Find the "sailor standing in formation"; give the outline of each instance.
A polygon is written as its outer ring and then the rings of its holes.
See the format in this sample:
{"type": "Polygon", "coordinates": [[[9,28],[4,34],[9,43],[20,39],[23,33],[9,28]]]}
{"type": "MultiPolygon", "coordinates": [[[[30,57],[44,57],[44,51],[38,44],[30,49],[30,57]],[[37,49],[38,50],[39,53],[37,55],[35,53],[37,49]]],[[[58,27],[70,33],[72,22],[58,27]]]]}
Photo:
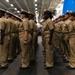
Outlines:
{"type": "MultiPolygon", "coordinates": [[[[30,62],[34,61],[36,57],[37,41],[38,37],[37,26],[34,20],[34,14],[28,12],[24,10],[21,11],[21,18],[15,15],[10,12],[4,10],[0,8],[0,68],[6,68],[10,65],[8,65],[8,61],[13,61],[17,55],[18,54],[21,52],[22,52],[21,65],[21,69],[25,69],[30,67],[30,62]]],[[[58,51],[58,53],[59,51],[62,57],[64,62],[68,62],[68,64],[67,68],[71,69],[75,69],[75,12],[68,12],[64,15],[59,16],[58,18],[53,21],[52,22],[53,13],[51,11],[47,10],[46,11],[45,10],[43,15],[42,30],[42,42],[44,49],[44,55],[45,59],[44,63],[45,68],[50,68],[54,67],[54,62],[53,58],[54,49],[58,51]]]]}

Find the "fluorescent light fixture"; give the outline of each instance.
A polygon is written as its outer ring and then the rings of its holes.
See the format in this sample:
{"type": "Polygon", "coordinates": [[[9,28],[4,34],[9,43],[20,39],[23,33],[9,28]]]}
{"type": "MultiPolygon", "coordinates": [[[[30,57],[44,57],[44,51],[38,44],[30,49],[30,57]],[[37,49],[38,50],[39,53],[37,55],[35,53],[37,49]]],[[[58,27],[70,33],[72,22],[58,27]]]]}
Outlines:
{"type": "Polygon", "coordinates": [[[35,13],[37,12],[39,11],[35,11],[35,13]]]}
{"type": "Polygon", "coordinates": [[[13,7],[15,5],[11,4],[9,4],[13,7]]]}
{"type": "Polygon", "coordinates": [[[34,5],[37,6],[37,4],[34,5]]]}
{"type": "Polygon", "coordinates": [[[34,9],[37,10],[37,8],[34,9]]]}
{"type": "Polygon", "coordinates": [[[6,2],[9,2],[9,0],[6,0],[6,2]]]}
{"type": "Polygon", "coordinates": [[[17,10],[17,8],[13,8],[16,10],[17,10]]]}
{"type": "Polygon", "coordinates": [[[37,0],[34,1],[37,2],[37,0]]]}
{"type": "Polygon", "coordinates": [[[20,13],[20,11],[17,11],[17,13],[20,13]]]}

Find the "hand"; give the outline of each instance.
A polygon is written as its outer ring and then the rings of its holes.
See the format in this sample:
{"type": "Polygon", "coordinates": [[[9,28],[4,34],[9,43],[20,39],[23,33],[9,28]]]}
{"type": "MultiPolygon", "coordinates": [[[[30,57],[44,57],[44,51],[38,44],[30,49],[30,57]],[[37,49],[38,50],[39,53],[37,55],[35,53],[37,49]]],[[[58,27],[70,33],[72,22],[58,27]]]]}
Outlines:
{"type": "Polygon", "coordinates": [[[27,44],[29,42],[26,40],[25,39],[24,44],[27,44]]]}

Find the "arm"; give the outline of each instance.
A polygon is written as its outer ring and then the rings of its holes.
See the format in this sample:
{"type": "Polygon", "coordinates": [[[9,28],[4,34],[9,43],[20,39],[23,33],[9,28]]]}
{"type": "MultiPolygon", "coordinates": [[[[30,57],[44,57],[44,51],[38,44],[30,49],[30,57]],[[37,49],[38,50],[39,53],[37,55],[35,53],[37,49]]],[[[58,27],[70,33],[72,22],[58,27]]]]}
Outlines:
{"type": "Polygon", "coordinates": [[[50,37],[49,44],[52,45],[52,41],[54,29],[53,22],[51,20],[48,24],[48,25],[50,32],[50,37]]]}
{"type": "Polygon", "coordinates": [[[33,38],[33,34],[34,26],[34,21],[32,20],[29,21],[30,28],[30,32],[33,38]]]}
{"type": "Polygon", "coordinates": [[[0,21],[0,44],[3,44],[4,43],[3,39],[4,41],[4,32],[6,27],[5,26],[4,21],[0,21]]]}
{"type": "Polygon", "coordinates": [[[29,22],[25,20],[26,21],[23,21],[24,33],[24,43],[27,44],[28,42],[28,37],[29,31],[28,33],[29,27],[29,22]]]}
{"type": "Polygon", "coordinates": [[[4,31],[2,29],[1,32],[0,42],[1,46],[4,42],[3,39],[4,41],[4,31]]]}
{"type": "Polygon", "coordinates": [[[28,31],[25,31],[24,34],[24,41],[28,41],[28,31]]]}
{"type": "Polygon", "coordinates": [[[52,41],[54,29],[50,30],[50,39],[49,43],[51,46],[52,42],[52,41]]]}

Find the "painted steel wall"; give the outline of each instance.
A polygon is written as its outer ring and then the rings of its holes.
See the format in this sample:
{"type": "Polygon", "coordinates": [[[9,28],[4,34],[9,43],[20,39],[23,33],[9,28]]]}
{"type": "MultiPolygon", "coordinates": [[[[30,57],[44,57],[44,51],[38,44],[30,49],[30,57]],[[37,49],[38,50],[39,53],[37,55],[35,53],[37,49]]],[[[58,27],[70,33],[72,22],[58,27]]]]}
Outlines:
{"type": "Polygon", "coordinates": [[[64,0],[63,13],[64,14],[68,11],[75,11],[75,0],[64,0]]]}

